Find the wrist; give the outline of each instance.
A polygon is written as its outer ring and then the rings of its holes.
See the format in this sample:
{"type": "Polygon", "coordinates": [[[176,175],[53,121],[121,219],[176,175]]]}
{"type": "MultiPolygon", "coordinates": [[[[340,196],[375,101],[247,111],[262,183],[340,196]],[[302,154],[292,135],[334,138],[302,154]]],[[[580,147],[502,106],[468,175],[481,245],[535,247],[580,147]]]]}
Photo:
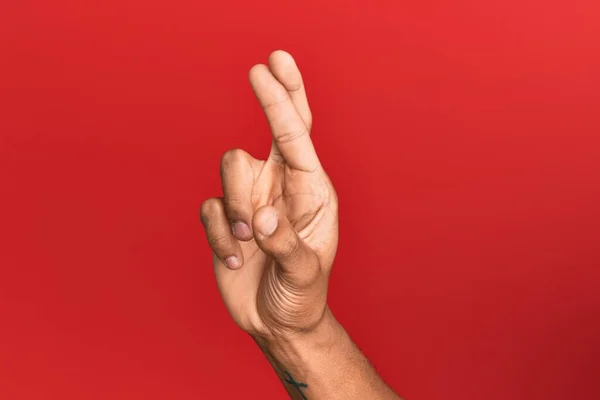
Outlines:
{"type": "Polygon", "coordinates": [[[267,337],[263,336],[253,336],[253,338],[272,364],[282,364],[289,368],[295,365],[305,364],[305,360],[310,359],[312,355],[324,351],[328,351],[337,344],[343,343],[342,339],[346,336],[346,332],[333,315],[328,307],[327,307],[319,323],[309,330],[303,331],[289,332],[284,334],[272,335],[267,337]]]}

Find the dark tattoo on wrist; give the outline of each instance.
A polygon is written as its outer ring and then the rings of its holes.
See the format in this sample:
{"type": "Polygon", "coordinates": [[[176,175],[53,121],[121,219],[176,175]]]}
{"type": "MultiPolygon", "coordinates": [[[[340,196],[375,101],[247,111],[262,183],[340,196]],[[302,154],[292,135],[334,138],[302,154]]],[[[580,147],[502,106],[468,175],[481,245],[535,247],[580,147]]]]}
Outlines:
{"type": "Polygon", "coordinates": [[[300,394],[303,400],[307,400],[307,398],[301,390],[308,387],[308,385],[304,383],[296,382],[292,376],[286,371],[284,372],[287,378],[284,379],[285,382],[290,384],[294,386],[300,394]]]}

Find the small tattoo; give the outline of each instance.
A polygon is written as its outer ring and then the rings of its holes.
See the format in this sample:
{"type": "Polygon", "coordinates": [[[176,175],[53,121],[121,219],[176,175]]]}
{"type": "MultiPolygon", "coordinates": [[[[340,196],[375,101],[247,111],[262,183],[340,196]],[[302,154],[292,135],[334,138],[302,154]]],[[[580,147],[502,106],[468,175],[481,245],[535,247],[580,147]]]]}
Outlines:
{"type": "Polygon", "coordinates": [[[296,382],[292,376],[286,371],[285,372],[285,373],[287,377],[284,381],[294,386],[298,391],[302,397],[303,400],[307,400],[307,398],[302,391],[303,388],[307,388],[309,386],[308,385],[304,383],[296,382]]]}

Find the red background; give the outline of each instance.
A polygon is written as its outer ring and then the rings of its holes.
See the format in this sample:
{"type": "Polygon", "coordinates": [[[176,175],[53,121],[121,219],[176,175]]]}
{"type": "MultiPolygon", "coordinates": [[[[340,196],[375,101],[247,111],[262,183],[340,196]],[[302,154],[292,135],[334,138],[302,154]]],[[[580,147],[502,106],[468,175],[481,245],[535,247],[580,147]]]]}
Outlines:
{"type": "Polygon", "coordinates": [[[198,215],[202,199],[219,194],[219,158],[225,150],[239,146],[260,157],[270,149],[267,124],[247,82],[247,70],[278,47],[292,52],[303,70],[315,119],[314,141],[341,199],[341,240],[330,288],[330,306],[383,376],[406,399],[600,399],[600,11],[597,1],[322,1],[205,1],[199,0],[3,1],[0,7],[0,226],[0,399],[284,399],[284,391],[254,343],[233,325],[219,297],[198,215]]]}

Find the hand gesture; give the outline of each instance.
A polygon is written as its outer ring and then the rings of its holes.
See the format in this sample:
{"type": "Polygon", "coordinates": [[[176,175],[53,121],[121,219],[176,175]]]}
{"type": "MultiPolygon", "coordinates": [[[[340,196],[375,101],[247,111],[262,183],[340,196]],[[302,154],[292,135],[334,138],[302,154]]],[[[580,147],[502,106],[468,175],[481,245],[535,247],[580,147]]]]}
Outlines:
{"type": "Polygon", "coordinates": [[[319,324],[327,309],[326,298],[328,277],[333,263],[338,241],[338,206],[336,193],[318,158],[310,136],[312,119],[302,78],[293,58],[287,52],[277,51],[270,55],[268,65],[256,65],[249,72],[250,83],[267,117],[272,133],[271,152],[266,160],[257,160],[243,150],[238,149],[227,151],[221,160],[221,174],[223,197],[208,199],[202,204],[201,217],[214,257],[214,270],[221,295],[232,317],[241,328],[254,336],[269,338],[289,335],[310,330],[319,324]]]}

